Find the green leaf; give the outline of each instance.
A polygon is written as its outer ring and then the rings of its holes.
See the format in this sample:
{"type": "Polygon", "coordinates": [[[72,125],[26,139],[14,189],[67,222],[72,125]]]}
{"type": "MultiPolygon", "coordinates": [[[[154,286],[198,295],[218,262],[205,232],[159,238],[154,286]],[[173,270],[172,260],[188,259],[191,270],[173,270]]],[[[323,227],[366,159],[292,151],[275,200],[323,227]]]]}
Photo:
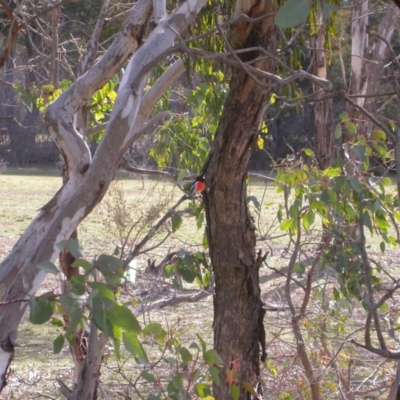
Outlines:
{"type": "Polygon", "coordinates": [[[67,334],[71,333],[78,325],[82,320],[82,311],[80,308],[76,308],[72,311],[71,316],[71,320],[70,322],[67,330],[66,333],[67,334]]]}
{"type": "Polygon", "coordinates": [[[203,340],[199,334],[196,334],[197,337],[200,342],[200,343],[202,350],[203,354],[207,353],[206,352],[206,344],[204,340],[203,340]]]}
{"type": "Polygon", "coordinates": [[[389,312],[389,308],[386,302],[382,304],[379,308],[380,311],[385,312],[389,312]]]}
{"type": "Polygon", "coordinates": [[[124,271],[122,261],[116,257],[102,254],[104,255],[100,255],[97,261],[97,266],[103,275],[109,285],[115,285],[119,283],[123,278],[124,271]]]}
{"type": "Polygon", "coordinates": [[[208,396],[211,395],[211,389],[209,385],[202,383],[199,383],[195,384],[195,392],[199,397],[203,399],[208,396]]]}
{"type": "Polygon", "coordinates": [[[92,289],[96,290],[95,295],[95,297],[99,297],[106,298],[113,301],[114,302],[115,297],[113,291],[108,288],[104,283],[98,282],[89,282],[88,284],[92,289]]]}
{"type": "Polygon", "coordinates": [[[118,333],[116,331],[114,334],[115,337],[113,337],[113,344],[114,356],[118,362],[121,358],[120,355],[120,346],[121,344],[120,335],[116,334],[118,333]]]}
{"type": "Polygon", "coordinates": [[[350,183],[352,187],[357,193],[361,193],[363,187],[358,178],[354,178],[354,177],[350,179],[350,183]]]}
{"type": "Polygon", "coordinates": [[[305,0],[287,0],[279,10],[275,18],[275,24],[281,28],[288,28],[293,27],[302,23],[306,22],[309,14],[310,8],[309,3],[305,0]]]}
{"type": "Polygon", "coordinates": [[[76,239],[69,239],[67,245],[70,252],[73,257],[78,258],[83,257],[83,252],[78,240],[76,239]]]}
{"type": "Polygon", "coordinates": [[[333,4],[328,4],[330,3],[323,2],[322,5],[322,14],[324,19],[327,19],[330,15],[330,13],[339,11],[340,9],[339,7],[333,4]]]}
{"type": "Polygon", "coordinates": [[[170,381],[167,386],[167,390],[168,394],[172,399],[176,399],[178,400],[178,396],[177,398],[176,395],[179,395],[179,391],[182,389],[183,385],[182,378],[181,374],[177,373],[170,381]]]}
{"type": "Polygon", "coordinates": [[[386,133],[380,130],[374,130],[373,133],[373,138],[378,141],[386,141],[386,133]]]}
{"type": "Polygon", "coordinates": [[[180,355],[183,362],[189,362],[193,360],[191,353],[189,352],[187,348],[183,347],[179,347],[179,349],[178,350],[180,355]]]}
{"type": "Polygon", "coordinates": [[[300,262],[301,263],[297,263],[294,267],[294,271],[297,275],[301,276],[305,273],[305,269],[306,269],[304,264],[300,262]]]}
{"type": "Polygon", "coordinates": [[[185,170],[181,170],[177,178],[177,182],[176,180],[177,185],[180,185],[184,178],[186,174],[186,171],[185,170]]]}
{"type": "Polygon", "coordinates": [[[68,242],[67,240],[61,240],[60,242],[56,243],[56,246],[61,250],[59,251],[64,251],[65,247],[67,246],[68,242]]]}
{"type": "Polygon", "coordinates": [[[353,123],[349,121],[346,121],[346,126],[348,130],[349,134],[353,135],[355,134],[357,130],[357,126],[353,123]]]}
{"type": "Polygon", "coordinates": [[[364,211],[362,216],[362,220],[364,224],[369,230],[371,233],[372,235],[373,231],[373,227],[372,222],[370,215],[367,211],[364,211]]]}
{"type": "Polygon", "coordinates": [[[136,335],[140,334],[141,330],[140,324],[136,318],[130,310],[126,307],[122,305],[115,304],[107,310],[107,318],[114,324],[120,327],[125,330],[136,334],[136,335]]]}
{"type": "Polygon", "coordinates": [[[92,318],[93,322],[96,326],[99,329],[103,332],[108,336],[112,338],[115,338],[113,326],[107,317],[107,315],[104,303],[96,302],[92,310],[92,318]]]}
{"type": "Polygon", "coordinates": [[[171,217],[172,227],[172,232],[174,233],[179,229],[182,224],[183,221],[181,216],[179,214],[175,214],[171,217]]]}
{"type": "Polygon", "coordinates": [[[73,275],[68,284],[74,294],[80,296],[84,295],[86,293],[85,284],[85,277],[82,275],[73,275]]]}
{"type": "Polygon", "coordinates": [[[211,349],[207,351],[206,351],[204,355],[204,359],[207,364],[221,364],[223,363],[222,359],[218,354],[215,349],[211,349]]]}
{"type": "Polygon", "coordinates": [[[385,251],[385,249],[386,245],[384,241],[383,240],[380,244],[380,248],[382,253],[386,252],[385,251]]]}
{"type": "Polygon", "coordinates": [[[130,332],[123,332],[123,342],[126,349],[126,350],[134,356],[138,364],[146,364],[148,363],[148,359],[145,351],[141,343],[138,338],[134,333],[130,332]]]}
{"type": "Polygon", "coordinates": [[[63,321],[61,319],[52,317],[50,323],[54,326],[60,328],[62,328],[64,325],[63,321]]]}
{"type": "Polygon", "coordinates": [[[97,265],[100,271],[103,272],[113,272],[123,268],[123,265],[121,260],[113,256],[103,254],[98,257],[97,261],[97,265]]]}
{"type": "Polygon", "coordinates": [[[153,335],[154,339],[159,342],[163,342],[167,334],[166,332],[161,325],[162,324],[156,323],[149,323],[149,324],[145,326],[142,330],[142,334],[147,335],[153,335]]]}
{"type": "Polygon", "coordinates": [[[73,267],[81,267],[86,271],[87,271],[94,267],[93,266],[90,262],[84,259],[78,258],[70,265],[73,267]]]}
{"type": "Polygon", "coordinates": [[[308,231],[314,222],[315,218],[315,213],[311,210],[307,212],[302,216],[302,225],[305,230],[308,231]]]}
{"type": "Polygon", "coordinates": [[[196,218],[196,225],[197,229],[200,229],[202,227],[204,220],[204,213],[200,213],[196,218]]]}
{"type": "Polygon", "coordinates": [[[380,229],[385,230],[389,229],[390,227],[390,225],[385,216],[381,213],[375,213],[375,222],[380,229]]]}
{"type": "Polygon", "coordinates": [[[64,335],[60,335],[54,340],[53,345],[53,349],[55,354],[59,354],[62,349],[64,344],[64,339],[65,341],[64,335]]]}
{"type": "Polygon", "coordinates": [[[220,381],[219,372],[218,368],[214,366],[210,366],[209,369],[209,373],[211,377],[213,382],[216,386],[220,386],[220,381]]]}
{"type": "Polygon", "coordinates": [[[329,167],[323,171],[323,176],[325,176],[331,178],[338,176],[342,174],[342,169],[339,167],[329,167]]]}
{"type": "Polygon", "coordinates": [[[311,149],[307,148],[303,150],[305,151],[304,152],[306,156],[311,157],[315,157],[315,154],[311,149]]]}
{"type": "Polygon", "coordinates": [[[60,272],[54,264],[48,261],[45,261],[38,264],[37,267],[38,268],[48,273],[52,273],[52,274],[56,275],[60,272]]]}
{"type": "Polygon", "coordinates": [[[267,363],[267,367],[269,371],[273,377],[277,377],[279,374],[279,373],[273,361],[272,360],[268,360],[267,363]]]}
{"type": "Polygon", "coordinates": [[[147,382],[152,383],[156,381],[156,379],[154,375],[149,373],[148,371],[142,371],[141,375],[147,382]]]}
{"type": "Polygon", "coordinates": [[[338,140],[342,137],[342,127],[341,123],[338,123],[335,129],[334,133],[334,137],[337,141],[338,140]]]}
{"type": "Polygon", "coordinates": [[[54,86],[51,84],[46,84],[42,86],[42,90],[45,91],[52,91],[54,90],[54,86]]]}
{"type": "Polygon", "coordinates": [[[354,150],[357,155],[361,161],[365,161],[366,159],[366,155],[365,148],[359,145],[354,145],[354,150]]]}
{"type": "Polygon", "coordinates": [[[290,229],[293,225],[293,221],[291,219],[287,219],[285,220],[281,223],[280,228],[282,231],[286,231],[290,229]]]}
{"type": "Polygon", "coordinates": [[[40,299],[34,299],[34,298],[29,301],[30,314],[29,317],[29,321],[33,324],[42,324],[48,321],[52,317],[54,310],[54,303],[44,299],[38,298],[40,299]]]}
{"type": "Polygon", "coordinates": [[[240,390],[238,386],[233,384],[231,387],[231,392],[232,400],[239,400],[240,396],[240,390]]]}
{"type": "Polygon", "coordinates": [[[206,233],[203,236],[202,241],[202,245],[205,250],[207,250],[209,246],[208,239],[206,233]]]}

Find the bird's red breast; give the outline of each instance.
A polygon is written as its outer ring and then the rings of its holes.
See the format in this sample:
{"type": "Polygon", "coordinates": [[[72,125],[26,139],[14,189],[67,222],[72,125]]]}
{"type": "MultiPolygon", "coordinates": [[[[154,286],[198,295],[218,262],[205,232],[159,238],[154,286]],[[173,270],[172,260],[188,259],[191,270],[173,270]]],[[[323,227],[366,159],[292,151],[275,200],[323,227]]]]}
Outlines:
{"type": "Polygon", "coordinates": [[[203,180],[196,180],[193,185],[191,190],[191,194],[199,194],[204,191],[205,187],[205,184],[203,180]]]}

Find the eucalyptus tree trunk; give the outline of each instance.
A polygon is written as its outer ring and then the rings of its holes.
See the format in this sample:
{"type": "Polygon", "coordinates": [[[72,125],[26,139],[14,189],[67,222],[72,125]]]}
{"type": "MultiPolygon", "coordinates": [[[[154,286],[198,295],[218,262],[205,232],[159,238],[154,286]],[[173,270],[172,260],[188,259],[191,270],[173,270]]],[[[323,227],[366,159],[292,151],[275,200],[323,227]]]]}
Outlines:
{"type": "MultiPolygon", "coordinates": [[[[375,35],[370,31],[370,36],[373,41],[372,47],[365,61],[365,76],[366,74],[365,91],[366,96],[364,103],[364,108],[369,112],[376,116],[377,97],[373,95],[379,93],[379,89],[382,78],[384,75],[384,64],[390,60],[388,56],[390,52],[388,45],[391,41],[400,16],[400,9],[394,3],[390,3],[387,7],[386,11],[375,35]]],[[[370,137],[373,131],[374,125],[366,116],[361,115],[359,125],[359,133],[368,137],[370,137]]]]}
{"type": "MultiPolygon", "coordinates": [[[[217,130],[215,141],[206,170],[206,182],[205,207],[207,222],[207,231],[211,260],[215,276],[214,317],[214,347],[224,361],[224,365],[221,369],[221,386],[214,386],[214,395],[216,399],[223,400],[231,398],[232,383],[240,387],[240,400],[256,398],[245,389],[243,385],[250,384],[254,389],[259,385],[260,361],[265,359],[265,334],[263,321],[265,313],[260,296],[259,277],[259,268],[263,260],[261,253],[256,254],[255,247],[256,242],[255,231],[247,205],[246,188],[247,166],[258,135],[259,129],[270,94],[269,89],[258,83],[242,69],[238,68],[232,71],[230,91],[224,106],[224,111],[217,130]],[[236,374],[234,382],[225,375],[230,370],[236,374]]],[[[261,46],[274,55],[276,48],[276,31],[273,18],[269,17],[256,24],[240,23],[236,25],[230,38],[230,42],[241,48],[261,46]]],[[[255,1],[237,3],[236,14],[246,14],[254,18],[274,11],[274,1],[259,2],[255,1]]],[[[271,72],[275,70],[275,63],[271,58],[255,61],[255,67],[271,72]]],[[[241,57],[243,62],[252,61],[260,54],[253,52],[249,55],[241,57]]]]}
{"type": "MultiPolygon", "coordinates": [[[[46,111],[46,121],[48,130],[58,146],[68,167],[69,180],[43,208],[22,235],[9,254],[0,265],[0,302],[9,304],[0,308],[0,392],[5,385],[8,368],[14,355],[17,330],[26,309],[27,300],[36,293],[46,274],[36,266],[43,261],[54,262],[60,253],[56,243],[68,238],[81,222],[102,199],[114,177],[123,156],[138,137],[147,117],[162,93],[151,88],[143,97],[144,86],[147,74],[158,61],[173,51],[172,46],[176,38],[184,32],[205,4],[207,0],[189,0],[181,5],[175,13],[161,21],[143,44],[143,40],[146,27],[152,15],[152,0],[138,0],[126,23],[113,43],[100,60],[63,93],[46,111]],[[74,125],[74,115],[121,67],[133,53],[121,82],[116,102],[101,143],[92,159],[88,146],[74,125]]],[[[170,79],[177,75],[170,74],[170,79]]]]}
{"type": "MultiPolygon", "coordinates": [[[[74,400],[75,398],[86,399],[96,398],[101,365],[104,355],[103,355],[106,342],[104,338],[100,343],[96,335],[91,334],[97,331],[92,321],[90,323],[90,335],[84,328],[75,328],[71,334],[73,338],[70,342],[69,346],[71,355],[74,363],[73,386],[73,390],[69,390],[60,380],[60,385],[64,395],[69,400],[74,400]],[[82,392],[82,388],[85,388],[85,393],[82,392]],[[89,346],[95,347],[91,350],[89,346]]],[[[93,66],[98,55],[99,39],[104,26],[110,4],[110,0],[104,0],[100,13],[93,31],[80,62],[78,76],[80,77],[89,70],[93,66]]],[[[67,284],[73,277],[79,273],[79,268],[71,266],[75,260],[75,258],[66,246],[59,256],[59,262],[60,268],[64,275],[64,279],[61,285],[61,293],[64,294],[67,289],[67,284]]],[[[89,107],[83,106],[74,114],[74,122],[75,128],[83,138],[87,138],[87,134],[89,115],[89,107]]],[[[68,165],[64,163],[63,170],[63,185],[67,184],[69,177],[68,165]]],[[[63,319],[66,331],[69,327],[70,323],[68,316],[64,315],[63,319]]],[[[68,239],[78,239],[78,232],[76,228],[68,239]]]]}
{"type": "MultiPolygon", "coordinates": [[[[387,59],[389,51],[388,45],[391,41],[396,24],[400,15],[400,10],[394,3],[390,3],[387,7],[385,14],[378,28],[377,35],[371,35],[374,41],[373,45],[370,52],[368,46],[369,37],[368,30],[368,23],[369,5],[368,0],[354,0],[354,5],[352,21],[351,75],[349,90],[349,95],[359,95],[362,97],[356,97],[352,99],[358,106],[363,108],[371,114],[375,114],[377,98],[373,95],[378,93],[380,83],[383,76],[384,64],[387,59]]],[[[364,135],[368,137],[372,134],[373,124],[361,109],[353,105],[348,103],[346,108],[350,119],[357,127],[357,134],[364,135]]],[[[344,138],[348,140],[352,138],[348,135],[344,138]]]]}
{"type": "MultiPolygon", "coordinates": [[[[351,73],[348,93],[351,95],[357,94],[363,96],[366,88],[365,83],[366,78],[365,73],[365,58],[368,48],[368,35],[367,31],[368,25],[369,0],[353,0],[353,7],[351,31],[352,42],[351,45],[351,73]]],[[[347,103],[346,108],[349,118],[352,122],[357,123],[357,120],[360,115],[359,109],[354,105],[347,103]]],[[[355,97],[355,102],[359,107],[364,107],[365,97],[355,97]]],[[[351,141],[352,137],[348,131],[346,130],[343,138],[345,142],[351,141]]],[[[354,154],[351,154],[353,159],[354,154]]]]}
{"type": "MultiPolygon", "coordinates": [[[[313,87],[314,95],[316,99],[314,107],[314,117],[316,133],[315,141],[316,145],[316,153],[320,168],[324,169],[332,165],[334,158],[334,137],[333,133],[334,129],[333,110],[333,98],[324,99],[327,93],[319,86],[313,83],[313,87]]],[[[312,74],[322,79],[328,79],[328,70],[327,55],[325,49],[325,41],[326,25],[321,12],[318,12],[318,29],[316,34],[312,37],[310,41],[312,53],[312,74]]]]}

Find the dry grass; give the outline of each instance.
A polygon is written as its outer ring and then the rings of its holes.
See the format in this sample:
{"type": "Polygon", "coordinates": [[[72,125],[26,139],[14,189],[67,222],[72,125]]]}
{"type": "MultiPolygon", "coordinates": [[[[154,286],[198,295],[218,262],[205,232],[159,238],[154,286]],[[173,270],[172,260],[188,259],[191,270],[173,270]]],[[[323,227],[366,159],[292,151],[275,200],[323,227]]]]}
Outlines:
{"type": "MultiPolygon", "coordinates": [[[[334,316],[328,320],[324,317],[329,314],[325,307],[331,301],[329,294],[335,282],[334,277],[321,274],[320,279],[316,284],[306,318],[302,326],[307,344],[308,351],[314,365],[323,369],[325,357],[319,339],[321,332],[327,335],[332,351],[344,345],[336,360],[342,373],[348,374],[349,360],[352,360],[351,377],[352,387],[365,391],[377,384],[388,385],[393,372],[393,363],[372,356],[366,352],[356,349],[346,341],[346,335],[362,327],[366,315],[358,304],[344,301],[334,306],[334,316]],[[321,298],[320,290],[323,286],[325,290],[326,299],[321,298]]],[[[79,228],[79,236],[88,259],[102,253],[112,253],[132,223],[155,212],[160,214],[176,201],[183,193],[170,182],[130,178],[126,175],[120,175],[109,196],[85,221],[79,228]],[[116,215],[109,205],[116,201],[121,203],[119,208],[125,211],[116,215]],[[119,230],[114,226],[112,220],[118,219],[123,227],[119,230]]],[[[66,347],[59,356],[53,354],[51,341],[60,333],[49,324],[34,326],[24,320],[19,333],[18,341],[21,346],[17,352],[8,386],[0,399],[61,399],[56,379],[60,378],[69,385],[73,366],[66,347]]],[[[0,211],[0,223],[3,229],[0,233],[0,260],[6,255],[42,205],[46,203],[60,186],[61,181],[57,171],[25,171],[7,170],[0,178],[0,188],[2,195],[0,211]]],[[[267,399],[284,399],[285,391],[290,391],[294,398],[307,398],[305,379],[297,357],[290,322],[292,317],[288,310],[284,308],[278,312],[268,311],[265,318],[267,341],[268,362],[263,368],[263,379],[268,392],[267,399]]],[[[121,300],[128,302],[133,298],[140,297],[142,301],[154,301],[158,296],[175,293],[169,282],[152,281],[142,274],[146,257],[160,258],[168,252],[182,247],[194,249],[201,240],[204,228],[197,230],[194,218],[187,218],[180,229],[158,248],[142,256],[138,283],[125,285],[121,290],[121,300]]],[[[210,347],[212,342],[212,300],[210,296],[199,303],[167,308],[141,316],[143,323],[157,321],[179,333],[179,340],[188,346],[200,333],[210,347]]],[[[277,239],[258,242],[260,248],[271,251],[268,261],[268,265],[279,270],[287,266],[291,252],[287,239],[274,222],[280,198],[276,194],[274,187],[254,182],[249,189],[260,201],[263,206],[261,218],[255,218],[259,235],[269,234],[277,239]]],[[[122,362],[116,362],[109,347],[101,378],[100,394],[103,399],[117,399],[129,394],[133,400],[138,398],[132,389],[132,383],[140,372],[139,367],[124,353],[122,362]]],[[[264,302],[286,305],[283,292],[284,278],[278,273],[263,267],[260,272],[264,302]]],[[[324,399],[340,399],[336,382],[337,372],[330,368],[324,372],[322,391],[324,399]]],[[[377,252],[372,256],[381,258],[382,264],[393,272],[398,269],[398,251],[392,250],[383,257],[377,252]]],[[[163,379],[167,379],[173,368],[162,363],[158,368],[158,372],[163,379]]],[[[133,245],[145,234],[145,230],[136,229],[127,245],[133,245]]],[[[50,277],[43,283],[43,290],[57,289],[58,282],[50,277]]],[[[303,290],[294,287],[293,296],[294,304],[301,304],[303,290]]],[[[398,300],[396,296],[389,304],[392,315],[398,315],[398,300]]],[[[377,399],[387,393],[387,387],[371,393],[377,399]]],[[[149,342],[147,348],[153,357],[160,350],[149,342]]],[[[313,256],[313,246],[308,246],[303,254],[305,258],[313,256]]],[[[150,393],[155,388],[150,385],[142,385],[140,389],[150,393]]],[[[155,238],[154,243],[161,238],[162,234],[155,238]]],[[[319,232],[314,232],[317,240],[319,232]]]]}

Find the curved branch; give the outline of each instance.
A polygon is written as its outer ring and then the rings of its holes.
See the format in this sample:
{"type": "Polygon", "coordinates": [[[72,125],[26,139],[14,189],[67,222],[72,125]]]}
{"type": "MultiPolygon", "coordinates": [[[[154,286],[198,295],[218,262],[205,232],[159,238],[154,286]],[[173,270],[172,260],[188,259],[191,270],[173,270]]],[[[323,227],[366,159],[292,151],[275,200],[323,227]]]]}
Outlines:
{"type": "Polygon", "coordinates": [[[316,76],[303,70],[298,70],[292,71],[290,76],[283,78],[275,74],[261,70],[251,65],[236,61],[228,57],[228,54],[214,54],[201,50],[188,47],[182,43],[176,47],[176,51],[184,52],[189,54],[192,56],[205,59],[214,60],[224,63],[233,67],[242,69],[258,78],[268,79],[270,82],[260,84],[268,88],[276,86],[286,85],[298,80],[306,79],[327,91],[333,91],[333,85],[331,81],[319,78],[316,76]]]}
{"type": "Polygon", "coordinates": [[[119,70],[130,54],[138,48],[143,36],[145,27],[150,18],[152,6],[150,0],[140,0],[134,8],[124,26],[113,43],[101,59],[85,74],[81,77],[50,105],[45,115],[45,120],[48,126],[50,134],[57,144],[64,157],[69,168],[70,174],[84,173],[91,162],[91,157],[89,149],[85,141],[73,125],[73,117],[77,110],[85,104],[97,90],[101,88],[119,70]]]}

